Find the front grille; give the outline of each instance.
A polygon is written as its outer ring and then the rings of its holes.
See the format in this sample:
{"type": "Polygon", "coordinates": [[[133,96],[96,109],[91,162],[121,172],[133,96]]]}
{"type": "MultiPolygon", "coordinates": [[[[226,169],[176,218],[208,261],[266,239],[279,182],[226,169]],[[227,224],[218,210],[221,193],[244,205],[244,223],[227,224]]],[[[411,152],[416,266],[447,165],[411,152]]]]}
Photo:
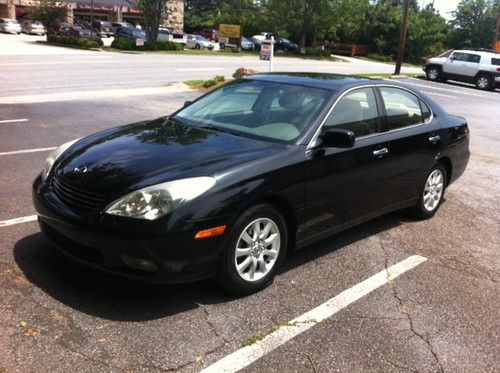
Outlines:
{"type": "Polygon", "coordinates": [[[63,178],[55,176],[51,183],[53,192],[64,202],[70,206],[87,210],[96,210],[102,207],[106,199],[104,195],[99,194],[87,191],[72,185],[67,181],[63,180],[63,178]]]}

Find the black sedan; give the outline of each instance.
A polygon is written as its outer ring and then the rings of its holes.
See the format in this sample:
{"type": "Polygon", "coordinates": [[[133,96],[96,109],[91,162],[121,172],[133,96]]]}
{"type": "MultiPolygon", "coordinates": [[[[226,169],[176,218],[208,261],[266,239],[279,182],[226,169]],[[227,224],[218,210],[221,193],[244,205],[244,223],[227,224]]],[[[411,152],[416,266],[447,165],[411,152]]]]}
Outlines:
{"type": "Polygon", "coordinates": [[[446,187],[464,173],[469,157],[469,133],[466,119],[448,114],[428,96],[397,83],[331,75],[301,74],[256,75],[234,81],[191,102],[168,117],[111,129],[63,145],[50,155],[43,171],[34,182],[33,195],[41,229],[64,252],[80,262],[108,271],[150,281],[181,282],[213,277],[227,290],[241,294],[256,292],[271,283],[287,251],[299,248],[352,226],[397,209],[410,208],[421,218],[433,217],[441,204],[446,187]]]}

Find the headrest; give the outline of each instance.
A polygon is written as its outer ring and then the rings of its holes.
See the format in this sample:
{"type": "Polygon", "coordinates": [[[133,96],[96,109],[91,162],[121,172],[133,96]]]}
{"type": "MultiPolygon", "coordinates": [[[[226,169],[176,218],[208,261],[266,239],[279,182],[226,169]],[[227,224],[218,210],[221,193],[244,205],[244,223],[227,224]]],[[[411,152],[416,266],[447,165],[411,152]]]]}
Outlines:
{"type": "Polygon", "coordinates": [[[288,88],[280,95],[279,100],[279,105],[284,108],[288,110],[299,110],[302,108],[304,100],[304,95],[303,91],[299,88],[288,88]]]}

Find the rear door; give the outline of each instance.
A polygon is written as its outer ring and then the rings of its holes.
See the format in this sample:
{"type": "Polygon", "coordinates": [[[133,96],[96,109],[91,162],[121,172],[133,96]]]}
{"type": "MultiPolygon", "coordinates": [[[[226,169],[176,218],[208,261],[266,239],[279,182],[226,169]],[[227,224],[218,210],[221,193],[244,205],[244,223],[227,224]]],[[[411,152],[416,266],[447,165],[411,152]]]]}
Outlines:
{"type": "Polygon", "coordinates": [[[310,150],[308,154],[309,159],[306,163],[306,201],[304,213],[305,222],[304,227],[299,239],[318,238],[375,212],[384,207],[387,202],[384,196],[385,192],[384,186],[388,155],[387,135],[381,132],[380,118],[375,91],[372,87],[356,88],[347,93],[338,101],[321,128],[321,132],[335,128],[346,129],[355,133],[356,139],[354,147],[346,149],[336,148],[327,148],[310,150]]]}
{"type": "Polygon", "coordinates": [[[437,119],[433,117],[430,107],[425,101],[410,91],[399,87],[380,86],[379,90],[385,110],[385,126],[387,130],[389,154],[387,172],[386,192],[391,205],[403,204],[418,197],[425,178],[435,161],[437,155],[442,147],[441,136],[441,129],[437,119]]]}

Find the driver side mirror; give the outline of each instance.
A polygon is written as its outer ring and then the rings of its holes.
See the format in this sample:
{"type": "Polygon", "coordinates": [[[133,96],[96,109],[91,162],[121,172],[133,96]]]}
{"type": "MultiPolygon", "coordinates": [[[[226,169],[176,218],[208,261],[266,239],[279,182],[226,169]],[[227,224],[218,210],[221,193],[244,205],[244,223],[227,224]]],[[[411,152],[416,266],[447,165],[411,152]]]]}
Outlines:
{"type": "Polygon", "coordinates": [[[353,147],[355,143],[355,134],[351,131],[343,129],[330,129],[323,133],[319,138],[321,141],[319,145],[322,147],[347,148],[353,147]]]}

